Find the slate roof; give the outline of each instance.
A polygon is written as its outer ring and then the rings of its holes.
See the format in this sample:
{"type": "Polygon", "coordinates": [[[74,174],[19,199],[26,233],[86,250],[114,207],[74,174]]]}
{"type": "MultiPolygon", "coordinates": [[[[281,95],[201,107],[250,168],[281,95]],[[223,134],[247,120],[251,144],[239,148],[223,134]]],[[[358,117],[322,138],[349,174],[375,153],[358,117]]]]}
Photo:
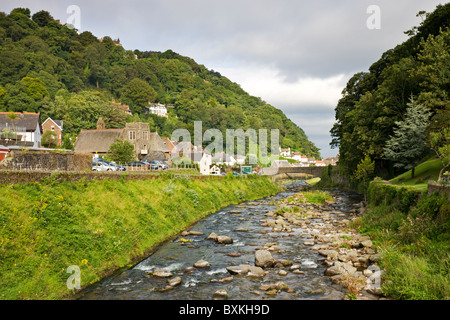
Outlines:
{"type": "MultiPolygon", "coordinates": [[[[23,113],[15,113],[20,117],[14,120],[14,127],[16,132],[34,132],[40,122],[39,117],[39,113],[32,113],[27,112],[23,113]]],[[[4,128],[9,128],[12,132],[13,128],[12,121],[7,117],[10,112],[0,112],[0,131],[4,128]]]]}

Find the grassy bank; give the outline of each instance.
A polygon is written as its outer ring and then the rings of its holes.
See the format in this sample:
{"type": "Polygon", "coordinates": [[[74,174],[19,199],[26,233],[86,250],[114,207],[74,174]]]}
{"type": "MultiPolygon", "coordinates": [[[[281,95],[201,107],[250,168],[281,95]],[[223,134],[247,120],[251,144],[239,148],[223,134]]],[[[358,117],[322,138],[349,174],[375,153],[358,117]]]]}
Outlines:
{"type": "Polygon", "coordinates": [[[442,162],[438,159],[432,159],[419,164],[415,169],[415,174],[413,179],[412,174],[412,169],[390,180],[390,182],[397,185],[408,186],[412,186],[421,191],[427,191],[427,184],[428,180],[438,181],[439,173],[442,168],[442,162]]]}
{"type": "Polygon", "coordinates": [[[428,196],[413,185],[400,186],[384,184],[380,182],[372,182],[368,190],[369,202],[369,207],[367,211],[357,223],[360,232],[364,232],[370,235],[382,257],[379,262],[386,271],[384,282],[382,286],[383,293],[398,299],[423,300],[437,300],[450,299],[450,225],[449,212],[450,206],[446,196],[440,196],[436,194],[428,196]]]}
{"type": "Polygon", "coordinates": [[[140,181],[100,181],[58,182],[50,180],[40,183],[6,185],[0,187],[0,299],[59,299],[70,296],[74,291],[67,289],[66,282],[71,274],[66,271],[70,265],[80,266],[82,288],[97,281],[106,274],[135,262],[149,253],[154,246],[168,239],[203,217],[225,206],[278,193],[278,188],[267,178],[258,176],[232,177],[198,180],[185,177],[169,177],[140,181]]]}

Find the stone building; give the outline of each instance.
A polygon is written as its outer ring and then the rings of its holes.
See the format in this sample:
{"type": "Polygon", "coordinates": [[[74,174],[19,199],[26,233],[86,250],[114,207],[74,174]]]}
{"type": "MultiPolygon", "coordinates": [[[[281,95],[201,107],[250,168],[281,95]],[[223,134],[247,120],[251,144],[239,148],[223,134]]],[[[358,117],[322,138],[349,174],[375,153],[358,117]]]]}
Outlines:
{"type": "Polygon", "coordinates": [[[148,123],[140,122],[126,123],[125,128],[115,129],[105,129],[103,120],[100,117],[97,125],[97,129],[93,130],[81,130],[81,131],[74,145],[74,151],[80,153],[88,153],[101,155],[107,154],[110,146],[117,139],[125,140],[131,143],[134,147],[136,159],[140,160],[144,159],[161,160],[166,161],[168,153],[170,152],[157,132],[151,132],[148,123]]]}

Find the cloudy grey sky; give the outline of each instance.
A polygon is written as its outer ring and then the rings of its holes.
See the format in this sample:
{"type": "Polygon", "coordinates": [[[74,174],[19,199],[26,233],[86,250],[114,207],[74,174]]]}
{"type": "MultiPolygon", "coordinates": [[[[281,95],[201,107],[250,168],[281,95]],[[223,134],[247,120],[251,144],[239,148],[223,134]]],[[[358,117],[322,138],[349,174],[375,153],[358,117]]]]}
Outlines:
{"type": "Polygon", "coordinates": [[[9,13],[14,7],[27,7],[34,13],[40,10],[46,10],[63,23],[74,17],[72,12],[67,10],[70,5],[77,5],[80,9],[80,31],[89,31],[98,37],[107,36],[120,39],[125,49],[164,51],[171,49],[179,54],[191,57],[198,63],[216,71],[241,85],[243,89],[280,109],[306,132],[307,136],[321,149],[322,157],[334,156],[339,152],[328,147],[331,140],[329,132],[334,122],[334,108],[348,79],[356,72],[367,71],[371,64],[379,59],[382,53],[407,39],[403,32],[420,23],[422,19],[415,14],[422,10],[433,11],[438,4],[444,4],[449,1],[429,0],[318,0],[314,1],[294,0],[180,0],[77,1],[23,0],[10,1],[0,0],[0,10],[9,13]],[[379,29],[369,29],[368,22],[379,22],[379,29]],[[378,17],[375,12],[367,10],[373,4],[380,9],[378,17]]]}

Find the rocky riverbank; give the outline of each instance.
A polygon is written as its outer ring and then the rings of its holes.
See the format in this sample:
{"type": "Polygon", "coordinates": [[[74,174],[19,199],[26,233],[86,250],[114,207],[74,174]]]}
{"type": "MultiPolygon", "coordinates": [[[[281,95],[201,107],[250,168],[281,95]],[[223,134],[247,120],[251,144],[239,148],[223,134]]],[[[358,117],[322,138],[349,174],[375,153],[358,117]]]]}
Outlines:
{"type": "Polygon", "coordinates": [[[385,299],[379,295],[381,271],[375,264],[379,256],[374,249],[370,238],[359,234],[350,227],[352,220],[357,219],[364,209],[359,196],[350,192],[335,190],[329,193],[318,191],[298,191],[291,190],[263,199],[243,203],[225,208],[203,219],[162,246],[153,254],[133,268],[102,284],[84,298],[89,299],[190,299],[194,300],[211,299],[268,299],[272,300],[321,299],[335,300],[348,299],[385,299]]]}
{"type": "MultiPolygon", "coordinates": [[[[339,210],[333,200],[327,200],[322,203],[309,203],[303,195],[303,191],[277,202],[277,210],[265,213],[266,218],[260,220],[261,225],[267,228],[259,233],[272,240],[261,246],[255,246],[254,265],[248,264],[232,265],[226,268],[230,275],[221,279],[212,279],[211,282],[227,282],[232,281],[234,276],[240,276],[263,279],[267,274],[276,274],[280,276],[285,276],[289,273],[300,275],[306,273],[302,270],[302,263],[280,258],[286,251],[281,249],[274,240],[286,237],[299,237],[294,229],[301,229],[301,235],[310,235],[304,240],[299,240],[299,246],[307,246],[310,250],[318,252],[319,256],[317,262],[327,266],[324,274],[334,283],[343,285],[349,292],[344,298],[349,299],[382,299],[380,284],[382,272],[376,264],[379,254],[374,250],[372,240],[367,236],[359,234],[356,230],[350,227],[351,222],[357,219],[364,211],[364,202],[354,204],[352,209],[345,211],[339,210]]],[[[292,288],[282,281],[277,281],[273,283],[261,285],[259,291],[255,290],[250,293],[260,295],[262,290],[266,295],[273,296],[282,291],[293,292],[292,288]]],[[[234,239],[211,232],[205,239],[214,241],[218,244],[232,244],[234,239]]],[[[202,260],[184,271],[188,272],[210,267],[210,263],[202,260]]],[[[221,290],[214,294],[214,298],[227,298],[227,291],[221,290]]],[[[203,234],[195,231],[185,231],[180,235],[185,236],[203,234]]],[[[323,293],[321,289],[309,291],[310,295],[323,293]]],[[[228,256],[240,257],[240,253],[233,253],[228,256]]],[[[230,214],[240,214],[239,210],[232,210],[230,214]]],[[[242,229],[238,231],[244,232],[249,230],[242,229]]]]}
{"type": "Polygon", "coordinates": [[[293,236],[293,230],[297,228],[302,229],[303,234],[308,234],[307,239],[303,241],[303,245],[310,246],[310,250],[317,251],[321,257],[317,260],[326,265],[325,274],[332,282],[342,284],[348,289],[349,293],[347,297],[363,299],[378,299],[381,295],[381,276],[383,272],[376,264],[380,256],[373,247],[373,243],[369,237],[358,233],[355,229],[350,227],[351,223],[364,213],[365,208],[363,202],[354,204],[352,209],[345,212],[338,209],[333,200],[327,200],[322,203],[308,203],[304,196],[302,191],[293,196],[279,201],[277,211],[266,213],[267,219],[261,220],[264,226],[271,227],[271,231],[278,233],[282,236],[293,236]]]}
{"type": "MultiPolygon", "coordinates": [[[[261,225],[269,228],[260,232],[261,234],[269,233],[272,240],[283,237],[295,237],[294,229],[302,229],[302,234],[309,234],[308,238],[299,243],[300,246],[308,246],[310,250],[317,251],[320,257],[317,262],[325,264],[327,268],[324,274],[334,283],[343,285],[350,293],[344,297],[348,299],[382,299],[381,288],[381,276],[383,272],[376,264],[379,254],[375,251],[370,237],[360,234],[354,229],[350,227],[351,222],[356,220],[364,211],[364,202],[353,204],[353,208],[345,212],[338,210],[333,200],[328,200],[321,203],[310,203],[303,197],[303,191],[292,196],[277,202],[277,210],[266,213],[266,219],[260,219],[261,225]]],[[[227,271],[232,275],[261,278],[270,273],[276,273],[282,277],[289,273],[304,274],[301,269],[302,265],[286,259],[277,259],[273,257],[285,253],[275,242],[268,242],[264,246],[255,248],[255,258],[254,265],[244,264],[227,267],[227,271]]],[[[274,295],[282,291],[290,292],[291,290],[282,280],[272,284],[260,286],[260,290],[265,291],[266,295],[274,295]]],[[[212,232],[206,239],[212,239],[219,243],[225,243],[217,240],[221,237],[212,232]]],[[[323,293],[320,289],[309,292],[313,294],[323,293]]],[[[227,277],[219,281],[231,281],[233,277],[227,277]]],[[[227,244],[234,240],[228,238],[227,244]]]]}

